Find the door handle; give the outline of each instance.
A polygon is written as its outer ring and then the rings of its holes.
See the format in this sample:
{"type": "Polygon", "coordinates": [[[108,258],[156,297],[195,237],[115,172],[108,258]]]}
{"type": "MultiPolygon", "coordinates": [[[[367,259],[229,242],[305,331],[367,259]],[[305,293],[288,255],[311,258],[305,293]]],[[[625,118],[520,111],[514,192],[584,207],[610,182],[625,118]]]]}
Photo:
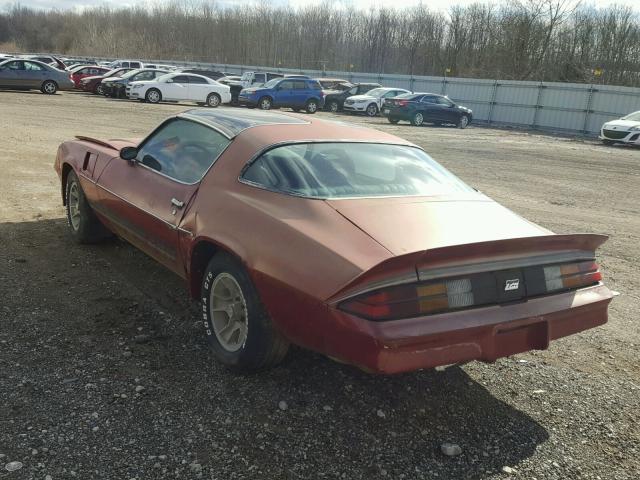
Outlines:
{"type": "Polygon", "coordinates": [[[179,209],[183,207],[184,206],[184,202],[180,201],[175,198],[172,198],[171,201],[171,205],[174,207],[179,209]]]}

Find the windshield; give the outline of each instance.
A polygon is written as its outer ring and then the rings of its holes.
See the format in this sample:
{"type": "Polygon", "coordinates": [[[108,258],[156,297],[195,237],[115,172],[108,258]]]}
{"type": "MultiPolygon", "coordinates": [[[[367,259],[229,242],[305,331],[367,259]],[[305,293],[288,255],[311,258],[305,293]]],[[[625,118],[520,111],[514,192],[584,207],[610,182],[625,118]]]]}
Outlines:
{"type": "Polygon", "coordinates": [[[119,76],[122,77],[120,78],[126,79],[131,77],[135,75],[141,71],[140,69],[133,69],[135,70],[131,70],[119,76]]]}
{"type": "Polygon", "coordinates": [[[278,82],[282,80],[281,78],[275,78],[270,80],[263,85],[264,88],[271,88],[275,86],[278,82]]]}
{"type": "Polygon", "coordinates": [[[632,113],[622,118],[624,120],[636,121],[640,121],[640,111],[638,111],[633,113],[632,113]]]}
{"type": "Polygon", "coordinates": [[[384,88],[374,88],[363,95],[365,95],[377,97],[382,95],[387,92],[388,92],[388,90],[384,88]]]}
{"type": "Polygon", "coordinates": [[[248,167],[242,177],[247,181],[274,191],[306,197],[327,199],[336,198],[394,196],[430,196],[474,192],[471,188],[441,166],[418,147],[365,143],[304,143],[276,147],[266,152],[248,167]]]}

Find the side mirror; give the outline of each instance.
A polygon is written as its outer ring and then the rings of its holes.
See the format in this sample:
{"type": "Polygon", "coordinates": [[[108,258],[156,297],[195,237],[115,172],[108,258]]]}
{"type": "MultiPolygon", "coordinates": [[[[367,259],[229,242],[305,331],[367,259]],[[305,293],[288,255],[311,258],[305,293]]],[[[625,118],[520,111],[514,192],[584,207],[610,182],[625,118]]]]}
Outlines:
{"type": "Polygon", "coordinates": [[[135,161],[136,158],[138,154],[138,148],[129,146],[125,147],[120,150],[120,158],[131,162],[135,161]]]}

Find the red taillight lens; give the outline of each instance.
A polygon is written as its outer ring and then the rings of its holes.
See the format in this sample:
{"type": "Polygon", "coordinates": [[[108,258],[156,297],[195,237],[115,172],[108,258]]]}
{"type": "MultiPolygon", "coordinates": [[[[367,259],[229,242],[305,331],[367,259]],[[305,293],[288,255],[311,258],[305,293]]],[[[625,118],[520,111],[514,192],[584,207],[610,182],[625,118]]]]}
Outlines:
{"type": "Polygon", "coordinates": [[[340,303],[339,308],[349,313],[372,320],[378,321],[413,317],[442,312],[450,309],[471,306],[474,300],[470,279],[458,279],[428,284],[413,284],[391,287],[373,292],[360,295],[340,303]]]}
{"type": "Polygon", "coordinates": [[[550,266],[544,267],[544,273],[547,291],[551,292],[556,290],[573,289],[594,284],[602,280],[602,276],[598,266],[595,262],[591,261],[574,263],[550,266]]]}
{"type": "Polygon", "coordinates": [[[407,100],[399,100],[398,102],[397,100],[397,105],[400,106],[405,106],[409,103],[408,102],[407,100]]]}

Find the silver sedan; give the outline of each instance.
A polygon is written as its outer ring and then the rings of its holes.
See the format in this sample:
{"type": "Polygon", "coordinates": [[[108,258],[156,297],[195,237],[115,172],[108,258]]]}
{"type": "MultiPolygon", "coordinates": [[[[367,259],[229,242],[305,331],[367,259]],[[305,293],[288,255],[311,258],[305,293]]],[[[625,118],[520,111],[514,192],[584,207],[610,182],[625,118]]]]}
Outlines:
{"type": "Polygon", "coordinates": [[[19,89],[36,89],[46,94],[54,94],[59,90],[70,90],[74,88],[74,84],[70,77],[68,72],[62,71],[48,65],[40,61],[21,59],[10,59],[0,63],[0,88],[19,89]]]}

